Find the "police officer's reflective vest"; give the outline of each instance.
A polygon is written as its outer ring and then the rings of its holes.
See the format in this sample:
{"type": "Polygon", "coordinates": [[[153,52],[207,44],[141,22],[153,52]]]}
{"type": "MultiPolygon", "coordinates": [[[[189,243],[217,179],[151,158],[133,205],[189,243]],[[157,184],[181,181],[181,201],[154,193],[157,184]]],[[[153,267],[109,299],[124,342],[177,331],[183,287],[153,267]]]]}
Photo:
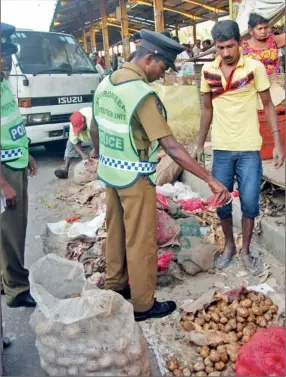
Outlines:
{"type": "MultiPolygon", "coordinates": [[[[94,96],[94,116],[99,128],[99,149],[100,154],[99,158],[98,173],[99,178],[107,184],[107,185],[120,188],[127,187],[135,183],[139,176],[145,175],[149,177],[153,184],[157,163],[156,156],[156,152],[159,146],[157,141],[152,143],[149,152],[149,156],[147,161],[141,161],[139,153],[136,147],[132,132],[131,123],[132,118],[137,108],[144,98],[150,94],[156,94],[148,84],[141,80],[133,80],[120,84],[112,84],[108,75],[99,85],[94,96]]],[[[166,110],[162,108],[165,117],[166,119],[166,110]]]]}
{"type": "Polygon", "coordinates": [[[7,82],[4,78],[1,82],[1,158],[1,163],[5,163],[5,165],[14,169],[22,169],[27,167],[28,163],[28,140],[22,118],[16,100],[9,87],[7,82]]]}

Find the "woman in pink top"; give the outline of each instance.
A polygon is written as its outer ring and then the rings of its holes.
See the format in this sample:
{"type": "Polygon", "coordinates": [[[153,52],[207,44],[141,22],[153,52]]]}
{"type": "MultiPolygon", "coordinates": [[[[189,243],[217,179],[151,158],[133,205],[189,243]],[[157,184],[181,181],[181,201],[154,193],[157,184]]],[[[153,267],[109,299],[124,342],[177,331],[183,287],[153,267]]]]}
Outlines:
{"type": "Polygon", "coordinates": [[[263,63],[266,69],[268,75],[275,73],[279,73],[279,64],[278,49],[285,47],[285,33],[278,35],[274,35],[269,32],[268,20],[258,14],[252,13],[250,16],[248,24],[251,37],[249,40],[243,42],[243,54],[249,57],[254,59],[259,60],[263,63]]]}

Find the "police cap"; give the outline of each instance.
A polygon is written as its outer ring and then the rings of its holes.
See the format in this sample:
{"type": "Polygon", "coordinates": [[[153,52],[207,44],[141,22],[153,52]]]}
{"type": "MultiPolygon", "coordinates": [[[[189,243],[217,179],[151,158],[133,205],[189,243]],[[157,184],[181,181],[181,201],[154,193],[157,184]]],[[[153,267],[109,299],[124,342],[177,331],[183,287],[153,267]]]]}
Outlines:
{"type": "Polygon", "coordinates": [[[140,43],[140,46],[157,55],[164,61],[166,65],[176,70],[174,63],[176,59],[177,55],[184,51],[186,48],[172,39],[161,33],[150,31],[151,30],[141,29],[140,34],[142,39],[140,43]]]}
{"type": "Polygon", "coordinates": [[[9,24],[3,23],[1,21],[1,56],[6,56],[11,55],[17,53],[18,50],[16,45],[11,42],[11,36],[15,33],[16,29],[15,27],[9,24]]]}

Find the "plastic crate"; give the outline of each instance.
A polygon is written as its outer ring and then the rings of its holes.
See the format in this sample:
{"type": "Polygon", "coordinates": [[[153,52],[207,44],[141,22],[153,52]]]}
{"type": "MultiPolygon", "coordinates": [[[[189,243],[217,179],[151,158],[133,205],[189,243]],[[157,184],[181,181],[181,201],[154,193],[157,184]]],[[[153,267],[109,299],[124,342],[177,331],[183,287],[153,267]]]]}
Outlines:
{"type": "MultiPolygon", "coordinates": [[[[268,160],[273,158],[273,154],[274,144],[273,137],[270,126],[267,123],[264,111],[258,111],[258,114],[260,126],[260,133],[263,139],[262,147],[260,153],[262,160],[268,160]]],[[[285,107],[277,107],[276,110],[278,118],[278,122],[280,130],[280,137],[283,149],[285,152],[285,107]]]]}

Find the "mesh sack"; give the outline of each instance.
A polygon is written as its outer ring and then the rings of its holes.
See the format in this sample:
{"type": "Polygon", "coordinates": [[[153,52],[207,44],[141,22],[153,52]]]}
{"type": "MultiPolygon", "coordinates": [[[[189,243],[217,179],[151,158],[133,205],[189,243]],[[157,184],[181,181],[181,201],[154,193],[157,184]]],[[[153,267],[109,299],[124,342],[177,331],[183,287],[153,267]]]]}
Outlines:
{"type": "Polygon", "coordinates": [[[236,376],[285,376],[285,327],[280,327],[278,328],[271,328],[258,331],[246,344],[242,346],[239,352],[236,364],[236,376]]]}
{"type": "Polygon", "coordinates": [[[148,353],[140,329],[134,318],[133,307],[118,294],[108,290],[102,290],[89,286],[85,278],[82,264],[63,259],[53,254],[49,254],[35,263],[30,269],[30,277],[31,293],[38,304],[30,320],[30,324],[36,335],[36,345],[40,358],[42,367],[50,376],[124,376],[128,375],[141,376],[150,376],[148,353]]]}

